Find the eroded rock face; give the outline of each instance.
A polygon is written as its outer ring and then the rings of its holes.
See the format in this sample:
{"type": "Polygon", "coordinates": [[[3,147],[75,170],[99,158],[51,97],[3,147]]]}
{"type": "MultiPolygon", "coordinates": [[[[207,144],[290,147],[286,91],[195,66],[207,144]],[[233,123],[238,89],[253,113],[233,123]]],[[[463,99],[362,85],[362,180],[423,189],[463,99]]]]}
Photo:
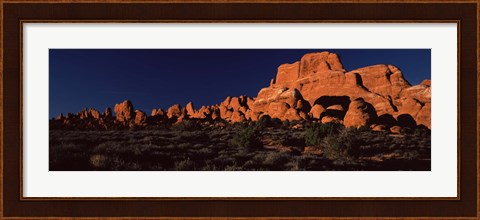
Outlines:
{"type": "Polygon", "coordinates": [[[114,106],[114,110],[116,118],[117,121],[122,122],[126,122],[133,119],[135,116],[134,108],[132,103],[128,100],[126,100],[121,103],[114,106]]]}
{"type": "Polygon", "coordinates": [[[363,98],[357,98],[350,103],[348,110],[345,115],[343,122],[346,127],[354,127],[358,128],[363,126],[370,125],[377,117],[376,111],[372,105],[364,101],[363,98]]]}

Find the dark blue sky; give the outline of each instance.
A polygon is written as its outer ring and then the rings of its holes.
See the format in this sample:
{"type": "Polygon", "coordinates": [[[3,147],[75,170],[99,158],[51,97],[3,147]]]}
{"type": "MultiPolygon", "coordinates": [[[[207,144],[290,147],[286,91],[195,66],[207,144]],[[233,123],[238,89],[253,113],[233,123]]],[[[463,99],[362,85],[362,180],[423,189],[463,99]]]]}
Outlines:
{"type": "Polygon", "coordinates": [[[228,96],[234,96],[245,95],[255,97],[260,89],[269,85],[270,80],[276,76],[277,67],[284,63],[292,63],[298,60],[305,54],[311,52],[330,51],[338,54],[344,66],[347,71],[375,64],[393,64],[401,69],[406,79],[413,85],[431,77],[431,56],[430,49],[49,49],[49,113],[52,118],[60,113],[77,112],[85,107],[94,108],[102,112],[107,107],[113,107],[115,103],[119,103],[126,99],[132,100],[135,109],[140,109],[149,113],[154,108],[167,108],[177,102],[183,106],[191,100],[196,108],[205,105],[211,105],[221,102],[228,96]]]}

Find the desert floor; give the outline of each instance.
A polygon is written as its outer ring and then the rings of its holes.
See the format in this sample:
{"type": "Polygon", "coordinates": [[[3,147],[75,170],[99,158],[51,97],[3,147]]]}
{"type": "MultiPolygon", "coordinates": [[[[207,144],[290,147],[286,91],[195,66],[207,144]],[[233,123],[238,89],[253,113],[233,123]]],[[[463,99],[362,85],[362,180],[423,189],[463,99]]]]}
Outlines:
{"type": "Polygon", "coordinates": [[[346,128],[340,124],[330,123],[326,124],[302,122],[261,121],[232,124],[221,122],[207,124],[187,120],[175,125],[119,130],[94,131],[68,130],[50,130],[49,169],[53,171],[68,170],[76,171],[91,170],[110,170],[129,171],[133,170],[150,171],[300,171],[304,170],[315,171],[384,170],[409,170],[422,171],[431,169],[431,152],[430,129],[407,129],[395,134],[382,131],[373,131],[367,128],[346,128]]]}

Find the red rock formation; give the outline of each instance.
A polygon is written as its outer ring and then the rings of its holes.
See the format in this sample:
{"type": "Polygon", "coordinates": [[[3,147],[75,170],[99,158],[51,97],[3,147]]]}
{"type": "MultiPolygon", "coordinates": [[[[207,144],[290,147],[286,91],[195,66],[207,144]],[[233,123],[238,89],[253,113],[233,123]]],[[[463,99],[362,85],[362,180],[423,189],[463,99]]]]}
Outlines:
{"type": "Polygon", "coordinates": [[[63,114],[61,112],[56,118],[55,116],[55,120],[63,120],[64,118],[63,114]]]}
{"type": "Polygon", "coordinates": [[[230,118],[230,121],[234,123],[237,122],[241,122],[246,120],[246,119],[243,113],[242,113],[238,111],[233,111],[233,112],[230,118]]]}
{"type": "Polygon", "coordinates": [[[167,113],[167,117],[170,118],[177,117],[177,118],[181,116],[182,114],[182,110],[180,105],[179,104],[176,104],[172,105],[169,109],[168,107],[167,113]]]}
{"type": "Polygon", "coordinates": [[[105,110],[104,115],[106,118],[111,118],[113,116],[112,113],[112,109],[109,107],[108,106],[105,110]]]}
{"type": "Polygon", "coordinates": [[[192,102],[189,102],[186,106],[185,108],[186,110],[187,115],[191,116],[195,115],[195,110],[192,102]]]}
{"type": "Polygon", "coordinates": [[[135,125],[141,125],[146,122],[146,115],[143,111],[137,110],[135,110],[135,125]]]}
{"type": "Polygon", "coordinates": [[[133,105],[130,100],[126,100],[121,103],[114,106],[114,111],[116,116],[116,120],[120,122],[126,122],[134,118],[135,116],[133,105]]]}
{"type": "MultiPolygon", "coordinates": [[[[404,78],[400,69],[392,65],[386,65],[382,64],[365,67],[346,72],[337,54],[326,52],[320,53],[313,53],[304,55],[299,61],[291,64],[283,64],[279,66],[276,78],[276,80],[271,82],[269,87],[261,89],[254,103],[253,108],[254,112],[270,114],[267,110],[270,103],[275,102],[279,94],[289,89],[297,89],[303,98],[308,101],[311,106],[314,106],[319,98],[326,97],[338,97],[343,96],[347,97],[351,100],[358,98],[362,98],[368,103],[372,104],[378,115],[389,114],[395,116],[408,113],[415,117],[420,110],[419,106],[423,108],[426,103],[430,103],[431,95],[430,87],[431,83],[430,80],[425,80],[420,84],[412,87],[404,78]],[[416,99],[416,103],[412,101],[416,99]]],[[[430,128],[428,114],[424,113],[421,119],[425,125],[430,128]]],[[[312,118],[320,117],[317,113],[316,115],[311,114],[312,118]]],[[[314,112],[320,110],[317,106],[314,112]]],[[[423,112],[428,112],[428,106],[423,112]]],[[[292,103],[287,103],[293,108],[292,103]]],[[[278,115],[278,111],[272,114],[278,115]]]]}
{"type": "Polygon", "coordinates": [[[300,120],[302,119],[296,109],[292,108],[291,108],[287,110],[282,118],[284,120],[293,121],[300,120]]]}
{"type": "Polygon", "coordinates": [[[415,118],[417,125],[422,125],[428,127],[430,130],[431,128],[431,103],[429,102],[427,103],[425,103],[425,104],[422,108],[417,114],[415,118]]]}
{"type": "Polygon", "coordinates": [[[95,119],[100,119],[100,112],[94,109],[89,109],[88,114],[90,116],[94,118],[95,119]]]}
{"type": "MultiPolygon", "coordinates": [[[[304,100],[301,94],[297,89],[279,88],[263,88],[259,93],[253,104],[252,108],[253,112],[259,114],[264,113],[269,115],[273,118],[278,118],[284,120],[288,120],[284,117],[289,109],[297,109],[302,112],[308,113],[310,109],[310,104],[304,100]]],[[[297,118],[292,110],[287,117],[291,119],[297,118]]]]}
{"type": "Polygon", "coordinates": [[[325,112],[326,110],[322,105],[316,104],[311,108],[311,109],[309,113],[311,118],[317,119],[321,119],[321,114],[325,112]]]}
{"type": "MultiPolygon", "coordinates": [[[[131,102],[127,100],[114,106],[115,118],[118,126],[127,126],[133,124],[163,123],[165,118],[174,118],[178,122],[187,118],[207,120],[218,120],[222,119],[231,122],[241,122],[247,120],[257,121],[263,114],[283,120],[319,120],[323,123],[332,122],[344,123],[348,127],[357,127],[372,124],[371,128],[380,131],[389,129],[393,132],[398,132],[405,127],[420,125],[431,128],[431,80],[425,80],[418,85],[412,86],[405,80],[400,69],[392,65],[381,64],[360,68],[346,72],[337,54],[326,52],[305,54],[299,61],[289,64],[283,64],[279,66],[275,78],[271,80],[269,86],[260,90],[256,98],[252,98],[244,96],[234,97],[228,97],[219,104],[211,106],[203,106],[196,110],[191,102],[184,108],[177,104],[170,107],[166,112],[161,109],[152,109],[150,120],[142,111],[135,111],[131,102]]],[[[69,113],[66,118],[62,115],[55,120],[73,125],[78,122],[74,120],[96,121],[102,126],[106,128],[113,126],[106,119],[113,117],[111,109],[107,108],[103,115],[94,109],[85,109],[75,115],[69,113]]]]}

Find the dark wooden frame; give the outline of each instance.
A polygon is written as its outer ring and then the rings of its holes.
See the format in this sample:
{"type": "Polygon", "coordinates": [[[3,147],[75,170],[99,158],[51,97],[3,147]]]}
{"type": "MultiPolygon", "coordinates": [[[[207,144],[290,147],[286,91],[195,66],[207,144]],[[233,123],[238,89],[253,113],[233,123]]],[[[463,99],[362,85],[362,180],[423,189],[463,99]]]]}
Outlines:
{"type": "Polygon", "coordinates": [[[121,217],[125,218],[154,217],[320,217],[428,217],[436,219],[440,217],[457,217],[476,218],[480,217],[478,186],[480,182],[479,178],[478,129],[478,51],[479,3],[475,1],[451,2],[436,2],[432,1],[406,2],[361,3],[349,2],[336,3],[324,1],[320,2],[234,2],[135,2],[120,1],[107,3],[94,1],[90,2],[80,0],[81,3],[8,1],[1,2],[2,29],[1,34],[2,56],[1,98],[2,102],[1,141],[1,195],[0,218],[85,217],[121,217]],[[130,199],[90,198],[86,199],[64,198],[44,198],[32,200],[22,198],[21,145],[22,96],[21,91],[21,24],[26,21],[65,22],[105,22],[109,21],[140,22],[154,21],[183,22],[187,21],[202,22],[236,22],[240,21],[255,22],[434,22],[459,22],[459,106],[459,196],[453,199],[429,198],[395,199],[384,198],[306,199],[299,198],[291,199],[254,198],[248,199],[209,198],[193,199],[130,199]]]}

